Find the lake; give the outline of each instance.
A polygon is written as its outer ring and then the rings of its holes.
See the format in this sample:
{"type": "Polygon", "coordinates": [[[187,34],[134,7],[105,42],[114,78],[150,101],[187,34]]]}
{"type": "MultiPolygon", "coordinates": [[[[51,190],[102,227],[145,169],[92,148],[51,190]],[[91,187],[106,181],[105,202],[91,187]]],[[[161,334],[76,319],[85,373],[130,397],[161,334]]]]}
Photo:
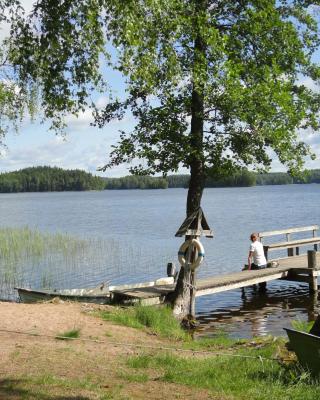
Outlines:
{"type": "MultiPolygon", "coordinates": [[[[187,191],[183,189],[135,190],[88,192],[34,193],[0,194],[0,215],[2,226],[36,228],[44,232],[62,232],[75,237],[96,241],[95,247],[86,253],[81,254],[72,267],[64,265],[62,260],[50,254],[50,259],[40,260],[37,265],[27,266],[20,279],[19,283],[37,288],[42,285],[40,269],[50,272],[50,286],[61,288],[91,286],[107,280],[113,284],[151,280],[166,275],[166,263],[172,261],[177,264],[177,252],[183,239],[174,236],[184,219],[187,191]]],[[[199,278],[240,270],[246,261],[249,247],[249,236],[251,232],[317,224],[320,220],[320,211],[318,204],[320,193],[320,185],[305,185],[266,186],[243,188],[214,188],[205,190],[202,205],[207,220],[214,233],[214,239],[202,239],[206,252],[206,257],[198,272],[199,278]]],[[[263,295],[250,288],[201,297],[196,302],[197,317],[200,323],[198,335],[211,335],[218,329],[222,329],[237,337],[249,337],[253,335],[282,334],[282,327],[289,327],[292,319],[313,319],[318,305],[318,299],[310,299],[307,286],[293,283],[276,282],[268,285],[267,293],[263,295]]]]}

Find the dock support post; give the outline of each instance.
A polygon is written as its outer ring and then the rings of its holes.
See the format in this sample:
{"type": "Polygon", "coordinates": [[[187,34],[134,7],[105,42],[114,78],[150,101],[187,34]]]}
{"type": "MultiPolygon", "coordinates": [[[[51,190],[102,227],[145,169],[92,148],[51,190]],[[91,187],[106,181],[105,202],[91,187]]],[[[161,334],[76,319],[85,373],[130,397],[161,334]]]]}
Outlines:
{"type": "Polygon", "coordinates": [[[316,253],[317,252],[313,250],[309,250],[308,253],[308,268],[310,269],[309,280],[309,290],[312,294],[313,293],[317,292],[318,288],[317,276],[314,275],[314,271],[315,271],[317,267],[316,253]]]}

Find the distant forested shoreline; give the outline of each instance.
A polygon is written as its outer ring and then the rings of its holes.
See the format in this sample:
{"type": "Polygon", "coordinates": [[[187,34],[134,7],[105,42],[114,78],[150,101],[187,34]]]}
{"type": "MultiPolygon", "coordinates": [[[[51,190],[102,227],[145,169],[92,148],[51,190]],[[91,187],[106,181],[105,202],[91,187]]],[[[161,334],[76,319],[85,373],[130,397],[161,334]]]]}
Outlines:
{"type": "MultiPolygon", "coordinates": [[[[96,176],[81,170],[67,170],[55,167],[42,166],[28,168],[17,171],[2,173],[0,175],[0,193],[30,192],[65,191],[108,190],[149,189],[187,188],[189,182],[190,176],[185,174],[175,175],[171,175],[165,178],[148,176],[128,176],[117,178],[106,178],[96,176]]],[[[211,176],[207,178],[205,186],[209,188],[212,187],[244,187],[266,185],[302,184],[307,183],[320,183],[320,169],[306,171],[304,178],[294,178],[288,174],[280,172],[266,173],[256,173],[243,169],[228,176],[211,176]]]]}
{"type": "MultiPolygon", "coordinates": [[[[207,178],[206,180],[205,187],[209,188],[220,187],[245,187],[267,185],[305,184],[316,183],[320,183],[320,169],[311,170],[307,171],[303,178],[295,178],[286,173],[279,172],[267,173],[260,173],[252,172],[244,169],[230,175],[221,177],[213,176],[207,178]]],[[[131,189],[150,189],[183,188],[187,188],[189,183],[190,176],[186,174],[182,174],[180,175],[170,175],[164,178],[145,176],[129,176],[118,178],[103,178],[106,183],[106,189],[112,190],[131,189]]]]}
{"type": "Polygon", "coordinates": [[[40,167],[33,167],[11,172],[1,173],[0,176],[0,193],[32,192],[65,191],[76,191],[99,190],[103,190],[105,187],[105,181],[101,178],[81,170],[65,170],[61,168],[42,166],[40,167]]]}

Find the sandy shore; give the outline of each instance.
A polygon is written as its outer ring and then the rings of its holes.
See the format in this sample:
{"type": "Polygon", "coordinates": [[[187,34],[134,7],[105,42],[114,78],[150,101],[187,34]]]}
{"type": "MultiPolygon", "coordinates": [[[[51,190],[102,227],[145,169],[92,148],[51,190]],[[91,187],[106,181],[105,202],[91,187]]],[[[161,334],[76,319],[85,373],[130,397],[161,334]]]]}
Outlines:
{"type": "Polygon", "coordinates": [[[194,389],[184,386],[158,381],[156,371],[154,379],[139,383],[130,379],[126,361],[129,356],[144,353],[145,349],[120,345],[119,343],[135,344],[155,346],[168,344],[161,339],[142,331],[116,325],[96,317],[93,313],[106,306],[98,306],[65,302],[33,304],[23,304],[0,302],[0,400],[23,399],[58,400],[123,399],[202,399],[213,398],[207,391],[194,389]],[[73,329],[80,329],[80,340],[57,340],[55,336],[73,329]]]}

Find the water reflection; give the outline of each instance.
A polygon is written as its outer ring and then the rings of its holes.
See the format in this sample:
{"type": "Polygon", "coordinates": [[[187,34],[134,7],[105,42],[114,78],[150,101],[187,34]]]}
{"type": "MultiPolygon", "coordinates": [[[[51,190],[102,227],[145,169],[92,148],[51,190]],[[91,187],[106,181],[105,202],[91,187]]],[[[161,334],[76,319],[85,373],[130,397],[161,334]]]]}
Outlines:
{"type": "Polygon", "coordinates": [[[197,336],[208,336],[213,335],[222,330],[228,333],[233,337],[249,338],[255,336],[262,336],[267,335],[271,332],[275,335],[283,335],[283,327],[291,327],[291,323],[293,319],[298,319],[311,321],[315,320],[318,311],[319,303],[318,296],[309,294],[307,285],[298,284],[286,282],[275,282],[268,285],[266,292],[260,293],[258,286],[253,286],[217,295],[211,295],[199,300],[202,310],[197,316],[200,324],[199,328],[197,332],[197,336]]]}

